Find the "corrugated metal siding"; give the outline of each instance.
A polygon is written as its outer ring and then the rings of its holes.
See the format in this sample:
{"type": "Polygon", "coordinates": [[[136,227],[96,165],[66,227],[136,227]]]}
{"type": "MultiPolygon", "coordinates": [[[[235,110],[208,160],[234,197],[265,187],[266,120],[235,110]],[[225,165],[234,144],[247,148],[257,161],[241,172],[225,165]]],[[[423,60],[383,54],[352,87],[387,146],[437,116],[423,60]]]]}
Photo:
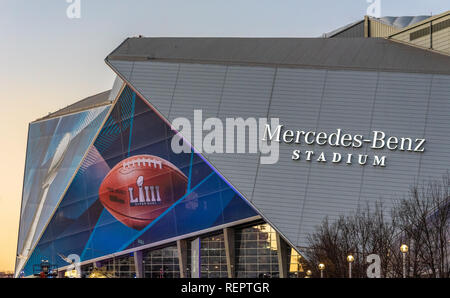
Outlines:
{"type": "MultiPolygon", "coordinates": [[[[390,36],[394,40],[398,40],[403,42],[408,43],[421,47],[426,48],[430,48],[437,51],[450,55],[450,27],[437,31],[432,33],[432,36],[430,36],[430,22],[428,22],[416,27],[413,27],[409,29],[390,36]],[[424,33],[419,34],[423,36],[416,38],[411,38],[412,35],[416,34],[422,30],[429,30],[424,33]]],[[[450,15],[443,17],[432,21],[433,26],[450,19],[450,15]]]]}
{"type": "MultiPolygon", "coordinates": [[[[305,200],[305,191],[308,180],[308,168],[304,169],[291,160],[292,149],[288,146],[280,146],[280,158],[276,166],[272,165],[260,165],[253,195],[252,202],[263,211],[264,215],[289,239],[294,243],[296,243],[300,219],[300,212],[305,200]]],[[[306,131],[316,128],[320,107],[327,71],[323,70],[284,69],[280,68],[277,72],[277,79],[274,88],[269,117],[273,118],[280,117],[280,122],[306,131]]]]}
{"type": "Polygon", "coordinates": [[[197,109],[201,109],[205,111],[203,117],[205,118],[217,116],[218,110],[226,72],[226,67],[214,65],[204,65],[200,66],[195,64],[181,64],[176,87],[170,111],[168,117],[171,121],[178,117],[184,117],[193,121],[193,112],[186,114],[186,111],[193,111],[197,109]]]}
{"type": "Polygon", "coordinates": [[[281,123],[291,129],[323,131],[331,133],[340,128],[347,133],[368,135],[372,130],[382,130],[388,135],[420,138],[425,134],[427,141],[425,153],[372,150],[365,146],[360,149],[331,148],[327,146],[280,145],[280,161],[274,165],[257,165],[258,154],[204,154],[215,166],[242,193],[293,243],[300,246],[307,245],[306,236],[327,216],[333,218],[358,206],[382,198],[386,208],[392,206],[393,199],[406,194],[411,184],[418,178],[439,177],[449,168],[450,160],[448,129],[450,125],[450,76],[443,75],[301,69],[231,66],[194,65],[144,62],[136,62],[130,82],[170,120],[179,116],[192,117],[194,108],[202,107],[204,115],[218,115],[224,122],[226,117],[267,117],[279,117],[281,123]],[[297,148],[328,152],[352,153],[387,154],[387,164],[386,168],[374,167],[369,164],[363,167],[357,164],[350,165],[312,162],[291,160],[292,150],[297,148]]]}
{"type": "MultiPolygon", "coordinates": [[[[369,22],[370,37],[374,38],[377,37],[386,37],[398,31],[398,29],[394,27],[377,21],[373,19],[370,19],[369,22]]],[[[333,38],[359,38],[364,37],[364,27],[365,23],[362,22],[331,37],[333,38]]]]}
{"type": "MultiPolygon", "coordinates": [[[[449,55],[450,55],[450,27],[447,27],[447,28],[434,32],[432,37],[433,41],[432,40],[433,49],[440,51],[449,55]]],[[[433,22],[433,24],[442,22],[447,21],[447,23],[450,19],[450,14],[449,16],[442,18],[435,22],[433,22]]]]}
{"type": "Polygon", "coordinates": [[[436,176],[436,173],[442,173],[449,170],[450,166],[448,159],[450,144],[449,130],[450,106],[450,77],[435,75],[432,79],[432,83],[426,125],[424,128],[424,134],[428,139],[427,153],[421,156],[419,172],[419,177],[428,178],[436,176]]]}
{"type": "MultiPolygon", "coordinates": [[[[306,199],[299,211],[300,223],[297,234],[296,243],[302,245],[306,243],[306,235],[312,232],[315,226],[321,223],[324,218],[324,214],[328,215],[331,219],[348,210],[354,209],[359,203],[359,185],[361,181],[363,167],[357,165],[347,166],[342,164],[336,165],[329,163],[324,165],[315,163],[309,164],[302,160],[296,164],[291,163],[291,167],[296,167],[300,170],[304,169],[308,171],[308,181],[304,191],[306,199]]],[[[338,127],[351,134],[368,134],[370,130],[370,118],[377,81],[377,72],[365,72],[329,71],[324,88],[324,92],[316,125],[315,131],[334,132],[338,127]]],[[[360,154],[367,149],[350,150],[332,148],[328,146],[315,146],[311,149],[317,152],[325,152],[330,157],[333,152],[346,153],[360,154]]],[[[302,151],[310,149],[311,146],[303,146],[302,151]]],[[[318,157],[316,152],[314,158],[318,157]]]]}
{"type": "MultiPolygon", "coordinates": [[[[224,121],[227,118],[236,118],[241,117],[246,120],[248,117],[263,118],[267,117],[268,110],[275,70],[273,68],[255,67],[237,67],[230,66],[228,69],[223,91],[218,117],[224,121]]],[[[212,164],[217,166],[219,170],[243,195],[250,199],[252,194],[259,158],[258,154],[246,154],[228,153],[226,154],[204,154],[212,164]],[[233,159],[232,163],[228,162],[233,159]]],[[[236,148],[236,143],[233,147],[236,148]]]]}
{"type": "Polygon", "coordinates": [[[341,32],[331,37],[334,38],[359,38],[364,37],[364,22],[362,22],[341,32]]]}
{"type": "Polygon", "coordinates": [[[433,49],[447,54],[450,55],[450,28],[447,28],[443,30],[435,33],[433,33],[433,49]]]}
{"type": "Polygon", "coordinates": [[[114,68],[115,67],[117,69],[121,69],[120,74],[128,79],[130,76],[134,64],[127,61],[122,61],[116,60],[114,61],[110,61],[110,62],[114,68]]]}
{"type": "Polygon", "coordinates": [[[386,37],[390,35],[395,33],[398,29],[392,26],[387,25],[371,19],[370,24],[370,37],[386,37]]]}
{"type": "MultiPolygon", "coordinates": [[[[429,27],[429,24],[423,24],[423,25],[415,27],[412,29],[405,31],[400,32],[391,36],[392,39],[401,41],[407,43],[411,42],[410,41],[410,36],[411,32],[427,28],[429,27]]],[[[414,44],[416,44],[415,42],[414,44]]],[[[428,38],[429,40],[429,37],[428,38]]]]}
{"type": "Polygon", "coordinates": [[[175,64],[161,63],[133,62],[133,66],[131,74],[129,76],[129,81],[133,81],[133,86],[149,100],[153,103],[158,110],[164,115],[168,115],[170,110],[172,98],[173,98],[177,81],[179,69],[179,65],[175,64]]]}

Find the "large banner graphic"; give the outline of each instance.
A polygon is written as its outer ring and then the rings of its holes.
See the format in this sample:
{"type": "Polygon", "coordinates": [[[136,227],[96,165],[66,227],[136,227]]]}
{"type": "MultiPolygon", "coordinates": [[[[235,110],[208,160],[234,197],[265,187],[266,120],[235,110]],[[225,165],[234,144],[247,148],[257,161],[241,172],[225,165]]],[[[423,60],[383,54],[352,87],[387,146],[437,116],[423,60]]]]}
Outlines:
{"type": "Polygon", "coordinates": [[[68,265],[61,256],[76,254],[80,256],[82,261],[100,257],[132,248],[150,244],[208,229],[258,215],[255,211],[211,166],[202,156],[194,152],[188,153],[174,153],[171,148],[172,137],[177,133],[142,99],[126,86],[110,115],[106,120],[94,143],[89,149],[78,171],[40,239],[25,267],[25,275],[33,274],[31,267],[45,259],[58,266],[68,265]]]}

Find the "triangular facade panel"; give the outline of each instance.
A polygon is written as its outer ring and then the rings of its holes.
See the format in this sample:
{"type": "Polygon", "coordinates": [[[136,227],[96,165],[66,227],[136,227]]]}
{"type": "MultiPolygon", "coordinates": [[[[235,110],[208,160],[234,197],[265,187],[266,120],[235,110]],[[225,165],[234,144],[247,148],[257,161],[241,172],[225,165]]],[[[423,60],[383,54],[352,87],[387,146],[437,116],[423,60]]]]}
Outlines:
{"type": "Polygon", "coordinates": [[[126,86],[82,163],[77,173],[25,267],[25,275],[33,274],[33,266],[45,258],[58,267],[68,265],[61,257],[76,254],[84,261],[142,246],[225,225],[242,220],[259,218],[257,212],[226,183],[201,156],[193,151],[189,152],[174,153],[171,147],[172,138],[176,133],[149,105],[126,86]]]}
{"type": "Polygon", "coordinates": [[[21,221],[18,244],[18,267],[21,267],[39,238],[55,209],[88,148],[92,142],[107,114],[110,106],[102,106],[91,110],[42,121],[31,123],[29,129],[28,142],[21,214],[21,221]]]}
{"type": "MultiPolygon", "coordinates": [[[[396,198],[404,196],[418,180],[438,179],[448,171],[450,156],[446,150],[448,141],[448,119],[441,115],[448,115],[448,71],[441,67],[449,63],[448,57],[423,51],[410,46],[372,39],[339,40],[283,39],[182,39],[136,38],[126,43],[141,46],[120,48],[107,57],[107,62],[136,90],[172,124],[177,117],[185,118],[201,127],[209,117],[224,124],[224,137],[227,119],[259,119],[278,120],[282,131],[291,131],[297,138],[288,142],[283,141],[283,134],[271,149],[274,163],[261,163],[262,151],[250,152],[246,144],[243,153],[216,152],[202,154],[261,214],[293,247],[307,247],[310,243],[309,238],[326,217],[332,220],[355,211],[359,207],[381,201],[387,210],[394,207],[396,198]],[[381,131],[388,138],[409,141],[426,140],[426,150],[411,153],[411,149],[398,147],[392,148],[372,146],[375,136],[381,131]],[[342,145],[330,140],[339,136],[341,142],[343,136],[356,138],[365,137],[363,144],[342,145]],[[273,43],[281,42],[290,47],[289,56],[277,51],[272,58],[261,54],[272,49],[286,49],[273,43]],[[352,55],[338,55],[339,51],[348,52],[357,51],[359,57],[372,57],[366,61],[348,60],[352,55]],[[222,50],[234,46],[238,49],[229,52],[233,59],[221,56],[222,50]],[[418,59],[419,54],[431,63],[426,67],[418,59]],[[327,135],[327,142],[316,141],[318,135],[327,135]],[[250,43],[256,50],[246,57],[250,43]],[[203,118],[195,118],[194,113],[200,111],[203,118]],[[319,52],[330,57],[314,57],[319,52]],[[303,46],[312,49],[306,52],[301,51],[303,46]],[[153,90],[158,90],[158,97],[153,97],[153,90]],[[378,46],[376,55],[369,54],[378,46]],[[147,53],[152,59],[142,59],[147,53]],[[298,160],[293,152],[300,153],[298,160]],[[321,46],[329,46],[329,52],[321,46]],[[352,48],[353,44],[362,48],[352,48]],[[385,160],[382,164],[376,161],[385,160]]],[[[191,129],[194,146],[198,144],[195,139],[198,134],[195,128],[191,129]]],[[[254,140],[248,132],[241,144],[254,140]]],[[[203,128],[200,143],[209,132],[203,128]]],[[[223,143],[237,142],[236,137],[223,143]]]]}
{"type": "MultiPolygon", "coordinates": [[[[267,117],[267,112],[269,105],[275,73],[274,68],[262,67],[245,67],[237,66],[185,64],[141,61],[116,61],[112,60],[111,64],[147,101],[167,119],[171,122],[178,117],[183,117],[194,123],[194,110],[201,110],[203,120],[212,117],[218,117],[225,122],[225,118],[244,118],[253,117],[257,119],[267,117]]],[[[259,159],[258,154],[229,153],[225,154],[209,153],[201,152],[239,192],[248,199],[252,201],[252,197],[259,159]]],[[[234,144],[235,149],[238,144],[234,144]]]]}

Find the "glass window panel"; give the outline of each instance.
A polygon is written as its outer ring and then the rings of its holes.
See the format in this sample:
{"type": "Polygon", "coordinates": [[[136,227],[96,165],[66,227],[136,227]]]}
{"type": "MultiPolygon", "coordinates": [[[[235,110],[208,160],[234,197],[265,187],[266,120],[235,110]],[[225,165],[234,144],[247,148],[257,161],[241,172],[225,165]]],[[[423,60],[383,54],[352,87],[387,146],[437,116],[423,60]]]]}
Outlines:
{"type": "Polygon", "coordinates": [[[150,249],[143,252],[144,272],[144,276],[147,278],[175,278],[180,276],[178,260],[177,246],[170,246],[165,248],[155,249],[150,249]]]}
{"type": "Polygon", "coordinates": [[[270,277],[279,276],[276,239],[276,232],[267,224],[260,224],[238,230],[235,232],[236,244],[235,248],[236,262],[237,276],[251,278],[270,277]]]}

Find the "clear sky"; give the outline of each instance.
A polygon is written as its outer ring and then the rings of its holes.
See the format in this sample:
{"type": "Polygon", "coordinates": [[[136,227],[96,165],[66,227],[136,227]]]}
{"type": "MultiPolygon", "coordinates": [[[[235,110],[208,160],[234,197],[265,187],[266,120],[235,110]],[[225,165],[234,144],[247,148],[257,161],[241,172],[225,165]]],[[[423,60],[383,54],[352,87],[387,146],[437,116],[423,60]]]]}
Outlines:
{"type": "MultiPolygon", "coordinates": [[[[363,17],[369,4],[364,0],[164,0],[157,1],[131,0],[81,0],[81,19],[68,19],[66,9],[70,4],[65,0],[0,0],[0,115],[1,139],[0,154],[2,158],[0,176],[0,270],[13,270],[15,259],[28,123],[85,97],[111,88],[114,77],[113,73],[104,62],[104,58],[127,37],[141,34],[145,36],[234,36],[257,37],[315,37],[363,17]]],[[[449,0],[381,0],[381,16],[438,14],[450,9],[449,0]]]]}

